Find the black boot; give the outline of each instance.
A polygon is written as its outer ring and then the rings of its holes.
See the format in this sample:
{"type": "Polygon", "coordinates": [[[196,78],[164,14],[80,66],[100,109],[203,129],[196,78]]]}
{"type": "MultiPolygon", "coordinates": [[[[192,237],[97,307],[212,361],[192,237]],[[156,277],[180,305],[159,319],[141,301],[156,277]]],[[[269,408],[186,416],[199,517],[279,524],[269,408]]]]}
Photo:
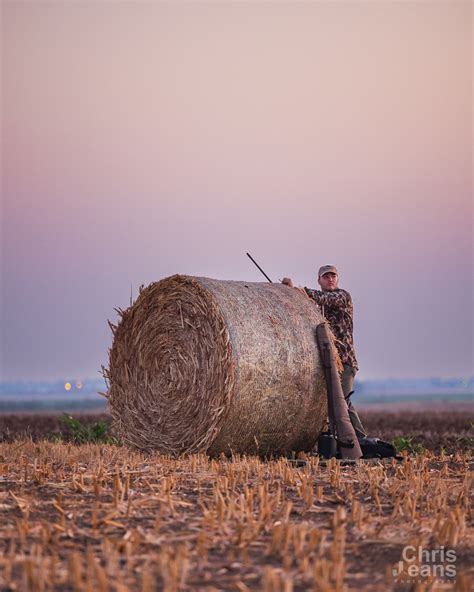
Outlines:
{"type": "Polygon", "coordinates": [[[374,437],[365,437],[359,439],[359,444],[363,453],[363,458],[388,458],[397,456],[396,451],[393,445],[374,437]]]}

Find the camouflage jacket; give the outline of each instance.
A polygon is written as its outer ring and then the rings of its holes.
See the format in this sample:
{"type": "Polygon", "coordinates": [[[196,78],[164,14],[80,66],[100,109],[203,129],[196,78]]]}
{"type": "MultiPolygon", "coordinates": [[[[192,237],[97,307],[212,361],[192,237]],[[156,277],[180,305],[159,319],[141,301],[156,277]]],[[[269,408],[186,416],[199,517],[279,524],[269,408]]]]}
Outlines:
{"type": "Polygon", "coordinates": [[[310,289],[305,287],[305,292],[320,306],[323,316],[327,319],[336,339],[336,346],[343,364],[346,364],[358,369],[358,365],[355,353],[353,338],[353,305],[351,295],[346,291],[339,288],[333,291],[323,291],[310,289]]]}

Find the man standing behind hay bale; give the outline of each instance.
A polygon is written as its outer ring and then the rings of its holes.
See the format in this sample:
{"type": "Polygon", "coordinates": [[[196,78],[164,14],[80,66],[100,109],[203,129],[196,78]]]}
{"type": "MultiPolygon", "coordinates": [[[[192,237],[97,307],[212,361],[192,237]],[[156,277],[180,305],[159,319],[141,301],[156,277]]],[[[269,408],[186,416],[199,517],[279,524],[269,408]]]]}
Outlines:
{"type": "MultiPolygon", "coordinates": [[[[328,264],[320,268],[318,274],[318,280],[321,290],[316,290],[304,287],[304,291],[308,297],[315,301],[319,306],[323,315],[328,321],[336,340],[336,347],[343,365],[343,370],[341,374],[341,385],[348,407],[350,419],[359,440],[365,438],[367,434],[351,401],[355,376],[358,369],[358,365],[355,353],[353,337],[353,305],[350,293],[338,287],[339,276],[336,267],[328,264]]],[[[283,278],[282,283],[293,288],[293,281],[289,278],[283,278]]]]}

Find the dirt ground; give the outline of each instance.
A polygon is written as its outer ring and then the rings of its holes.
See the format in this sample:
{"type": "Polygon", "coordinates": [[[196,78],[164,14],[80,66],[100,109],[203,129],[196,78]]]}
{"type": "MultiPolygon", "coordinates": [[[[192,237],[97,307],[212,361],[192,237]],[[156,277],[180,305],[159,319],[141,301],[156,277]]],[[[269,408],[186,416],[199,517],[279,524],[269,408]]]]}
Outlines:
{"type": "MultiPolygon", "coordinates": [[[[423,454],[404,454],[404,459],[346,464],[334,460],[324,463],[314,456],[295,461],[282,458],[267,463],[257,458],[211,459],[199,454],[175,459],[156,454],[146,455],[121,446],[65,443],[41,439],[63,431],[59,416],[0,416],[0,428],[4,442],[0,444],[0,591],[121,592],[251,590],[286,592],[312,590],[332,591],[447,590],[466,592],[474,589],[473,468],[471,418],[465,413],[391,413],[363,410],[362,417],[369,432],[388,440],[401,434],[424,446],[423,454]],[[438,553],[437,560],[415,557],[418,552],[438,553]],[[438,554],[448,551],[454,553],[453,564],[438,554]],[[404,549],[411,551],[402,564],[404,549]]],[[[99,416],[82,416],[83,422],[97,422],[99,416]]]]}
{"type": "MultiPolygon", "coordinates": [[[[359,414],[369,435],[376,436],[386,441],[401,437],[409,439],[413,446],[419,445],[439,454],[443,448],[448,453],[472,449],[474,445],[474,407],[466,405],[455,408],[442,406],[435,410],[424,408],[419,409],[383,408],[361,408],[359,414]]],[[[20,437],[30,437],[34,440],[62,436],[66,441],[72,436],[62,420],[61,414],[0,414],[0,441],[11,442],[20,437]]],[[[73,413],[73,417],[81,421],[85,425],[90,425],[101,420],[110,424],[110,417],[106,414],[79,414],[73,413]]]]}

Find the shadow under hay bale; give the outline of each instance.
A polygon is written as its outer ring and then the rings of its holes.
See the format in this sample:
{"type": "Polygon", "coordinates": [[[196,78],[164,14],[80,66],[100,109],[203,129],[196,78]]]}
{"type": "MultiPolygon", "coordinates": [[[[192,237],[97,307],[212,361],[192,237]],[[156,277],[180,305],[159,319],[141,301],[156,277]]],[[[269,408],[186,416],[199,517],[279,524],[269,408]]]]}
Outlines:
{"type": "Polygon", "coordinates": [[[325,422],[327,414],[326,388],[315,336],[316,326],[323,321],[317,306],[297,290],[278,284],[240,282],[176,275],[142,288],[139,297],[121,316],[118,326],[111,325],[115,337],[109,355],[109,368],[103,371],[109,384],[108,400],[115,433],[124,443],[141,449],[173,454],[206,451],[211,455],[235,453],[285,454],[291,451],[307,451],[313,447],[325,422]]]}

